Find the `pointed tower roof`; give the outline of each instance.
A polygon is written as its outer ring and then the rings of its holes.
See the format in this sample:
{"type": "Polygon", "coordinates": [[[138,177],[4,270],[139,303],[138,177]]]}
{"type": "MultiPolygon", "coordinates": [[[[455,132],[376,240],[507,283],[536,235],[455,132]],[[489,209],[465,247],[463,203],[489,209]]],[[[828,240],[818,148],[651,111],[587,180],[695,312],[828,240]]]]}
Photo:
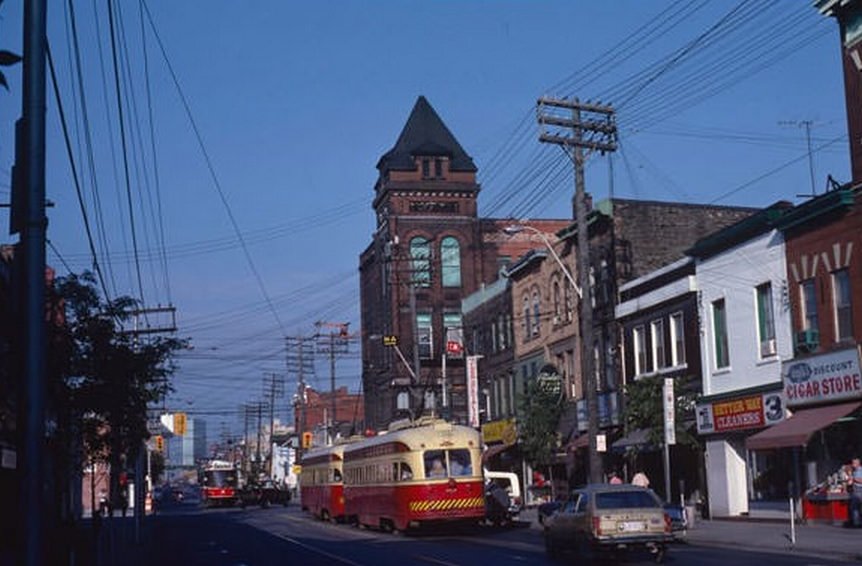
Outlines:
{"type": "Polygon", "coordinates": [[[450,158],[450,170],[476,172],[477,169],[472,159],[465,151],[424,96],[420,95],[417,100],[407,121],[394,147],[380,158],[377,167],[381,174],[389,170],[411,170],[415,168],[414,156],[445,156],[450,158]]]}

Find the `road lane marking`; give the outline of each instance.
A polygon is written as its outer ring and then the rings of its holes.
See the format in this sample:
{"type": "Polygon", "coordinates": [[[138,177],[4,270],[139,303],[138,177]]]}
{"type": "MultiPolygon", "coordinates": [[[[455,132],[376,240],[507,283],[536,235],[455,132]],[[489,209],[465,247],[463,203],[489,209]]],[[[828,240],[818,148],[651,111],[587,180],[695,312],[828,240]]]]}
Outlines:
{"type": "Polygon", "coordinates": [[[412,558],[422,561],[440,565],[441,566],[459,566],[458,564],[442,560],[427,556],[421,555],[413,555],[412,558]]]}
{"type": "Polygon", "coordinates": [[[288,536],[275,534],[280,538],[307,550],[311,551],[344,564],[348,564],[354,566],[364,566],[364,565],[331,553],[319,549],[288,536]]]}

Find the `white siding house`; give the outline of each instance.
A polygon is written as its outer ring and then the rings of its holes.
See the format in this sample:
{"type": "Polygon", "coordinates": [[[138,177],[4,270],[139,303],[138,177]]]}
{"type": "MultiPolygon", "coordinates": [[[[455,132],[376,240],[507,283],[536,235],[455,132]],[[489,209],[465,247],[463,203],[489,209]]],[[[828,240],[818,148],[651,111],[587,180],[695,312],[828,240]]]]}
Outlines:
{"type": "MultiPolygon", "coordinates": [[[[729,404],[743,404],[754,398],[754,404],[761,403],[759,393],[775,388],[776,395],[769,398],[781,404],[781,360],[793,357],[791,318],[786,299],[786,260],[783,234],[772,227],[773,216],[749,219],[747,229],[727,229],[723,237],[712,237],[711,245],[696,258],[696,286],[699,291],[698,306],[700,323],[703,390],[708,421],[718,423],[724,409],[733,410],[729,404]]],[[[748,512],[752,481],[749,455],[745,447],[745,438],[758,430],[742,426],[714,426],[706,438],[706,465],[710,512],[714,516],[735,516],[748,512]]],[[[761,416],[756,427],[762,428],[767,424],[761,416]]],[[[698,256],[697,244],[693,250],[698,256]]]]}

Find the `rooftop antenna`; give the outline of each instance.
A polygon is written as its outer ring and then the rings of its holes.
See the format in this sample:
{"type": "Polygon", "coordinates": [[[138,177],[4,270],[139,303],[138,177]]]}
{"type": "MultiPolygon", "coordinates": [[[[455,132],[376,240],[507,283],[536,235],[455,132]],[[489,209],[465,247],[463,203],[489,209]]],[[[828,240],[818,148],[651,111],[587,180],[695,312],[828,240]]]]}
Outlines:
{"type": "Polygon", "coordinates": [[[796,197],[816,197],[817,195],[815,185],[815,180],[812,149],[811,144],[811,128],[813,125],[813,120],[786,120],[784,121],[779,121],[778,124],[784,126],[797,126],[805,129],[809,170],[811,193],[810,195],[802,194],[797,194],[796,197]]]}

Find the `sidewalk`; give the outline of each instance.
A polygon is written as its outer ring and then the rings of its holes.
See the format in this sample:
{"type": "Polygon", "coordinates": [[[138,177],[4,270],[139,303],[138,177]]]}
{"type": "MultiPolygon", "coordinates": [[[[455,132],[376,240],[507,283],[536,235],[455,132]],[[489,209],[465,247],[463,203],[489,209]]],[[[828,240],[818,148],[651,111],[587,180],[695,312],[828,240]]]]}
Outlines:
{"type": "Polygon", "coordinates": [[[791,528],[789,522],[765,521],[738,519],[699,520],[687,533],[685,539],[688,544],[708,546],[740,548],[764,552],[773,552],[815,557],[857,561],[862,561],[862,529],[850,529],[839,526],[820,524],[797,524],[795,545],[791,544],[791,528]]]}
{"type": "MultiPolygon", "coordinates": [[[[680,538],[682,544],[740,549],[761,552],[788,554],[853,561],[862,561],[862,529],[849,529],[838,526],[818,524],[796,524],[796,545],[791,545],[791,531],[789,522],[737,519],[715,519],[713,520],[699,520],[680,538]]],[[[520,513],[520,521],[530,523],[530,528],[539,530],[543,527],[538,523],[536,508],[527,508],[520,513]]]]}

